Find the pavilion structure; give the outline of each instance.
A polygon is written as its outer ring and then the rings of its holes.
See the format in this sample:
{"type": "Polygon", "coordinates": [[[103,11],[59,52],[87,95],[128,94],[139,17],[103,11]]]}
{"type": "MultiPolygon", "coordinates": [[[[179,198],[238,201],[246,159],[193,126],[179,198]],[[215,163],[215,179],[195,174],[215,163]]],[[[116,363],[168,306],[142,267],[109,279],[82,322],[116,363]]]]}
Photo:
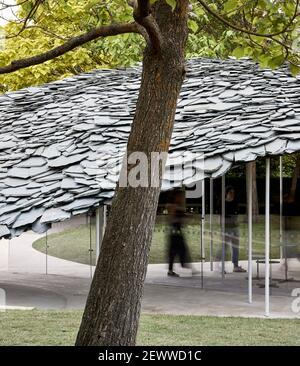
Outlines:
{"type": "MultiPolygon", "coordinates": [[[[110,204],[119,175],[121,164],[132,122],[140,83],[141,68],[113,70],[99,70],[43,85],[4,94],[0,98],[0,237],[9,238],[20,235],[27,230],[43,233],[47,231],[52,223],[69,219],[73,216],[96,210],[97,224],[97,248],[99,256],[106,217],[106,206],[110,204]]],[[[280,156],[280,230],[283,231],[282,208],[283,204],[282,175],[282,155],[300,151],[300,78],[291,76],[285,66],[277,70],[262,69],[256,64],[247,59],[238,60],[194,59],[187,62],[187,74],[178,103],[166,174],[163,180],[162,191],[197,182],[197,166],[182,178],[181,166],[176,163],[178,156],[186,151],[204,156],[203,177],[210,180],[210,213],[205,212],[205,194],[202,195],[202,228],[207,217],[212,225],[213,205],[213,180],[222,176],[222,231],[224,235],[226,173],[237,164],[248,164],[259,158],[266,158],[265,187],[265,315],[270,315],[270,157],[280,156]]],[[[252,170],[248,169],[247,179],[248,213],[248,301],[252,303],[252,236],[252,170]]],[[[210,251],[212,255],[213,238],[211,230],[210,251]]],[[[204,241],[202,232],[201,243],[203,253],[204,241]]],[[[213,259],[211,254],[210,263],[213,270],[213,259]]]]}

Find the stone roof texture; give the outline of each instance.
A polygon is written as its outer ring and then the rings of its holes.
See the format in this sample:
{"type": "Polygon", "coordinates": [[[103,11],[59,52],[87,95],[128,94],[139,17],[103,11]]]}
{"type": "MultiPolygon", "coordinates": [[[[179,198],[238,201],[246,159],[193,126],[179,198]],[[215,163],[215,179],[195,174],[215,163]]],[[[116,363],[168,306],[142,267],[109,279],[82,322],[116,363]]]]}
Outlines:
{"type": "MultiPolygon", "coordinates": [[[[67,219],[74,215],[81,214],[110,200],[113,195],[135,108],[140,81],[141,69],[137,68],[117,70],[98,70],[41,86],[27,88],[0,96],[0,237],[13,237],[30,228],[41,233],[48,229],[50,223],[67,219]]],[[[290,76],[286,67],[274,71],[263,69],[247,59],[239,60],[194,59],[187,62],[187,76],[182,89],[178,105],[170,152],[175,157],[181,151],[187,150],[193,153],[205,153],[205,176],[217,177],[223,175],[236,162],[252,161],[261,156],[291,153],[300,150],[300,79],[290,76]]],[[[162,189],[168,189],[170,181],[166,174],[162,189]]]]}

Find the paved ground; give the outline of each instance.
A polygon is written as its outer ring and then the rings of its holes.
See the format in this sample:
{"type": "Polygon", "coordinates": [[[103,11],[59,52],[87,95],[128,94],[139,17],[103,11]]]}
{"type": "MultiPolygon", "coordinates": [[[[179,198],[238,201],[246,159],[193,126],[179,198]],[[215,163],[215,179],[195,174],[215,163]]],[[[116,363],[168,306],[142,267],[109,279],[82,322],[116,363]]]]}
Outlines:
{"type": "Polygon", "coordinates": [[[32,243],[43,236],[32,232],[27,232],[18,237],[10,241],[6,240],[0,240],[0,271],[5,271],[27,273],[37,273],[46,274],[46,264],[48,274],[59,274],[65,276],[90,277],[90,266],[85,265],[69,261],[46,255],[32,248],[32,243]]]}
{"type": "MultiPolygon", "coordinates": [[[[64,309],[83,308],[90,284],[90,266],[59,259],[48,255],[48,275],[45,274],[46,262],[45,255],[33,249],[31,244],[39,235],[27,233],[10,242],[4,240],[0,241],[0,288],[4,289],[6,294],[6,302],[8,306],[48,309],[64,309]]],[[[264,316],[264,289],[257,285],[262,281],[254,281],[253,292],[253,304],[248,304],[247,299],[247,284],[246,275],[230,273],[230,265],[228,265],[225,281],[221,280],[220,273],[209,271],[209,264],[205,264],[204,269],[205,275],[202,289],[202,281],[200,275],[192,277],[189,271],[180,271],[181,278],[171,278],[166,276],[166,265],[149,265],[148,269],[143,300],[143,311],[149,312],[176,314],[235,316],[264,316]]],[[[300,286],[300,282],[290,282],[286,283],[280,283],[278,288],[272,288],[271,305],[271,317],[300,317],[300,313],[292,312],[291,304],[294,299],[291,295],[293,289],[300,286]]],[[[299,262],[291,263],[291,270],[290,275],[300,280],[299,262]]],[[[283,278],[283,268],[279,264],[273,266],[273,276],[277,278],[283,278]]],[[[195,264],[196,269],[200,269],[200,264],[195,264]]],[[[260,271],[263,273],[263,264],[260,271]]],[[[247,263],[242,263],[245,267],[247,263]]]]}

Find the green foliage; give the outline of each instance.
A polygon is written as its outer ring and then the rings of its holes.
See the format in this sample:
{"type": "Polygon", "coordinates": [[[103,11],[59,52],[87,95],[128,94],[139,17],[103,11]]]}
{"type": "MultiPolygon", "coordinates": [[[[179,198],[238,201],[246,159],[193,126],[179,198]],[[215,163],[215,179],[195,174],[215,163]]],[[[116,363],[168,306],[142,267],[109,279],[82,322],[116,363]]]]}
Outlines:
{"type": "Polygon", "coordinates": [[[262,37],[245,33],[232,28],[216,19],[215,17],[207,12],[203,16],[203,8],[198,0],[192,0],[194,17],[198,24],[198,30],[194,31],[189,40],[189,46],[187,50],[187,57],[201,55],[206,55],[212,57],[226,57],[231,55],[237,58],[245,57],[249,57],[259,62],[262,67],[276,68],[281,65],[286,61],[290,62],[291,73],[295,75],[300,72],[300,35],[299,31],[300,23],[300,16],[295,16],[297,0],[259,0],[255,1],[243,0],[206,0],[206,4],[225,19],[238,28],[245,29],[251,32],[268,35],[278,34],[271,37],[262,37]]]}
{"type": "MultiPolygon", "coordinates": [[[[106,1],[93,0],[87,1],[79,0],[50,0],[43,3],[31,20],[29,28],[22,32],[20,36],[6,39],[4,52],[0,52],[0,66],[7,65],[14,60],[37,55],[62,44],[72,37],[86,32],[97,26],[111,24],[113,15],[113,22],[132,22],[132,9],[123,1],[106,1]]],[[[116,37],[112,37],[98,40],[82,46],[62,56],[39,65],[30,67],[10,74],[0,75],[0,91],[14,90],[32,85],[41,84],[97,68],[105,68],[132,65],[141,59],[144,42],[141,36],[134,34],[126,34],[116,37]]],[[[22,25],[11,21],[5,26],[6,36],[14,36],[21,30],[22,25]]],[[[18,16],[24,19],[32,8],[33,1],[24,3],[20,0],[21,5],[18,16]]]]}
{"type": "MultiPolygon", "coordinates": [[[[299,155],[297,152],[293,154],[287,154],[283,156],[283,176],[286,178],[292,178],[295,170],[297,160],[299,155]]],[[[228,177],[233,178],[240,178],[245,176],[245,166],[246,165],[242,164],[229,171],[228,177]]],[[[279,157],[277,156],[271,158],[271,176],[274,178],[279,178],[280,174],[279,163],[279,157]]],[[[256,174],[258,178],[265,178],[265,158],[258,158],[256,161],[256,168],[257,174],[256,174]]]]}
{"type": "Polygon", "coordinates": [[[300,66],[298,65],[292,64],[291,62],[290,66],[290,70],[293,76],[295,76],[300,73],[300,66]]]}
{"type": "MultiPolygon", "coordinates": [[[[262,37],[248,34],[228,26],[217,19],[210,13],[205,10],[198,0],[191,0],[192,7],[189,22],[190,35],[187,43],[186,52],[187,58],[203,56],[224,58],[229,56],[242,57],[249,57],[259,62],[262,67],[276,68],[286,61],[290,62],[291,73],[296,76],[300,71],[300,32],[300,16],[294,17],[296,0],[259,0],[255,1],[243,0],[205,0],[210,8],[238,28],[246,29],[259,34],[278,34],[271,37],[262,37]]],[[[91,0],[87,1],[79,0],[45,0],[36,12],[32,12],[34,4],[33,0],[28,1],[18,0],[19,5],[18,16],[24,20],[31,11],[29,27],[19,35],[6,40],[6,49],[0,53],[0,66],[4,66],[15,60],[39,54],[62,44],[72,37],[86,32],[97,26],[121,22],[133,22],[132,9],[124,0],[91,0]]],[[[40,84],[63,78],[69,75],[91,70],[95,68],[106,68],[132,65],[142,60],[142,51],[145,44],[141,35],[131,34],[99,39],[82,46],[56,59],[9,74],[0,76],[0,91],[14,90],[31,85],[40,84]]],[[[8,36],[17,35],[22,29],[22,23],[10,22],[5,27],[5,31],[8,36]]],[[[175,10],[177,0],[164,0],[175,10]]],[[[152,5],[159,0],[151,0],[152,5]]]]}
{"type": "Polygon", "coordinates": [[[176,6],[176,0],[166,0],[167,3],[169,3],[167,4],[171,6],[172,10],[174,10],[176,6]]]}

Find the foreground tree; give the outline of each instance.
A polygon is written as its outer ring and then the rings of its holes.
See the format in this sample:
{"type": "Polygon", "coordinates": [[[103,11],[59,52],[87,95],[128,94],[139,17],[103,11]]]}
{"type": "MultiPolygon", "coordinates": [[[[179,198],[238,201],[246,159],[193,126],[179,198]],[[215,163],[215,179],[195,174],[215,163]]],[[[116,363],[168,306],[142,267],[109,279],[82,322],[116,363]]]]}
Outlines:
{"type": "MultiPolygon", "coordinates": [[[[42,54],[18,60],[0,68],[0,73],[11,73],[33,65],[37,65],[63,55],[88,42],[103,37],[134,32],[143,36],[147,44],[144,51],[142,79],[134,120],[128,142],[127,153],[142,152],[149,158],[152,152],[167,152],[172,132],[177,101],[185,74],[185,51],[188,34],[188,22],[198,36],[210,29],[208,22],[217,22],[218,33],[231,31],[237,45],[231,49],[235,56],[247,55],[257,59],[264,65],[277,66],[288,60],[294,73],[298,70],[298,60],[294,42],[299,21],[298,12],[299,1],[278,1],[260,0],[253,2],[242,0],[213,1],[165,0],[139,0],[128,2],[133,8],[133,21],[96,27],[85,33],[69,39],[64,43],[42,54]]],[[[119,187],[116,191],[101,250],[76,343],[78,345],[135,345],[144,283],[160,188],[159,184],[157,187],[119,187]]],[[[136,166],[125,163],[122,170],[128,173],[136,166]]],[[[114,1],[118,3],[124,5],[124,1],[114,1]]]]}

